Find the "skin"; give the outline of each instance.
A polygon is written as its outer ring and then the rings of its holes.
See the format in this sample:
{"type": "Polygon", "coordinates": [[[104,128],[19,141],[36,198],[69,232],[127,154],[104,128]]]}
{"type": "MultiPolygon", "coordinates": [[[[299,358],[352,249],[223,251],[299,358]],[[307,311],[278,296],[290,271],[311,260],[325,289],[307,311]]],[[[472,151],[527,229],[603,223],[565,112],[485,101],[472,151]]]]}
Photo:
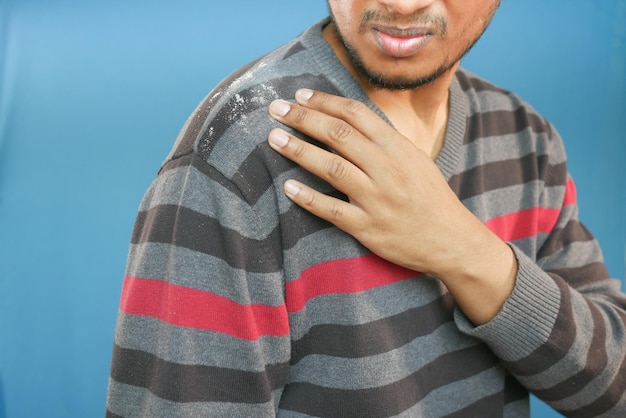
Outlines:
{"type": "Polygon", "coordinates": [[[517,264],[513,251],[466,208],[452,191],[434,161],[443,144],[448,114],[448,90],[460,59],[484,31],[500,2],[495,0],[423,0],[419,1],[329,0],[328,4],[334,21],[324,29],[324,35],[342,63],[393,123],[393,128],[360,102],[305,89],[296,92],[296,104],[281,100],[271,103],[269,110],[274,119],[330,146],[335,152],[331,153],[291,135],[283,129],[275,129],[269,135],[269,144],[273,149],[329,183],[349,197],[348,203],[331,197],[293,180],[288,180],[283,187],[286,195],[300,206],[353,236],[374,253],[398,265],[438,277],[446,286],[467,316],[477,325],[486,323],[496,315],[514,288],[517,264]]]}

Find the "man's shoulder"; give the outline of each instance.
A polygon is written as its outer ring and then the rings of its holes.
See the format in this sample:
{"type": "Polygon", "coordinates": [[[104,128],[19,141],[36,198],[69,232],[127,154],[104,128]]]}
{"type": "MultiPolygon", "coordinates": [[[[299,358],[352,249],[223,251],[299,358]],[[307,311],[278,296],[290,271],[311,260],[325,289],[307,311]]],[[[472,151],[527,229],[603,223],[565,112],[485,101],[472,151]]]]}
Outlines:
{"type": "Polygon", "coordinates": [[[468,99],[470,107],[476,107],[475,111],[484,108],[488,110],[495,107],[512,108],[525,107],[534,112],[531,106],[515,93],[509,90],[499,86],[465,69],[460,68],[455,75],[462,92],[468,99]]]}
{"type": "Polygon", "coordinates": [[[267,114],[267,108],[272,101],[278,99],[292,100],[297,89],[304,87],[328,91],[332,91],[334,87],[317,63],[317,52],[306,41],[307,32],[313,31],[313,26],[302,35],[237,70],[228,76],[209,93],[191,115],[180,133],[170,157],[192,152],[198,153],[204,160],[208,160],[216,150],[225,146],[230,149],[237,149],[244,153],[246,149],[252,149],[267,139],[267,133],[278,124],[267,114]]]}
{"type": "MultiPolygon", "coordinates": [[[[494,84],[466,70],[459,70],[456,74],[457,86],[455,90],[457,95],[461,94],[466,105],[465,144],[472,144],[474,152],[480,154],[486,152],[484,147],[488,147],[492,150],[499,150],[493,157],[503,161],[517,159],[527,155],[549,156],[551,162],[555,164],[564,162],[566,158],[563,143],[555,127],[529,104],[515,93],[494,84]]],[[[484,154],[478,158],[484,159],[484,154]]]]}
{"type": "Polygon", "coordinates": [[[551,136],[552,127],[549,121],[540,114],[526,101],[514,92],[499,86],[465,69],[459,69],[456,74],[456,78],[461,94],[466,98],[470,120],[479,120],[486,122],[492,119],[501,127],[509,123],[509,129],[521,129],[530,126],[533,130],[546,133],[551,136]]]}

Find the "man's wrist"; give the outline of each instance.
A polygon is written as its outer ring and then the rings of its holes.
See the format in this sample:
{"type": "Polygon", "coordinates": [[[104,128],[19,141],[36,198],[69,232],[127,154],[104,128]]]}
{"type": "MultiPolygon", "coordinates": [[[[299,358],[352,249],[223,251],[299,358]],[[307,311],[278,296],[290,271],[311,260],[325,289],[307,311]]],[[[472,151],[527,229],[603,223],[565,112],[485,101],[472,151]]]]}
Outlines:
{"type": "Polygon", "coordinates": [[[479,325],[486,323],[495,317],[513,291],[515,284],[518,268],[517,260],[514,252],[510,246],[489,231],[490,235],[489,239],[482,239],[480,244],[467,248],[465,255],[459,258],[455,266],[449,272],[439,276],[453,296],[459,306],[470,320],[479,325]]]}

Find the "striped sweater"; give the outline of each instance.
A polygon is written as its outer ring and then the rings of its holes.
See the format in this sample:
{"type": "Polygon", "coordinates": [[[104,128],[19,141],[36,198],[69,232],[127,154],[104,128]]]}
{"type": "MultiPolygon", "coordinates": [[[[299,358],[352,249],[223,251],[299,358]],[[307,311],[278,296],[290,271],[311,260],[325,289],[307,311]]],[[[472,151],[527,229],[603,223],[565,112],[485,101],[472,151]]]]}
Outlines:
{"type": "Polygon", "coordinates": [[[516,96],[459,69],[450,87],[450,110],[445,142],[436,163],[463,204],[514,249],[520,266],[514,291],[494,320],[480,327],[472,326],[439,279],[393,265],[369,252],[350,236],[291,203],[282,192],[282,182],[291,177],[338,197],[340,193],[268,148],[267,135],[278,123],[268,116],[267,107],[271,100],[292,98],[297,88],[305,87],[361,100],[385,118],[341,65],[321,35],[324,20],[306,30],[301,36],[234,73],[209,94],[188,120],[140,206],[132,237],[115,338],[106,416],[187,417],[294,417],[317,416],[354,417],[528,417],[530,391],[570,417],[626,416],[626,299],[617,280],[609,278],[597,243],[577,218],[575,186],[567,171],[563,144],[553,127],[516,96]]]}

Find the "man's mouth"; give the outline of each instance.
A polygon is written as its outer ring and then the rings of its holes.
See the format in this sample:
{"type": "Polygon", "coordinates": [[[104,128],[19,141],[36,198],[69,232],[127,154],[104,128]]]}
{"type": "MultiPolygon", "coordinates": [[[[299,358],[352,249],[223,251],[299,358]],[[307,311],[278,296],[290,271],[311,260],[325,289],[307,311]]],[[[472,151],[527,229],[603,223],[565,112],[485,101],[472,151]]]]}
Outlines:
{"type": "Polygon", "coordinates": [[[401,28],[390,26],[374,26],[373,29],[375,38],[378,44],[385,54],[395,58],[406,58],[412,56],[432,38],[433,34],[432,30],[423,27],[413,28],[401,28]]]}
{"type": "Polygon", "coordinates": [[[423,28],[404,29],[389,27],[374,27],[374,34],[377,41],[384,53],[394,58],[404,58],[412,56],[428,42],[433,37],[432,32],[423,28]]]}

